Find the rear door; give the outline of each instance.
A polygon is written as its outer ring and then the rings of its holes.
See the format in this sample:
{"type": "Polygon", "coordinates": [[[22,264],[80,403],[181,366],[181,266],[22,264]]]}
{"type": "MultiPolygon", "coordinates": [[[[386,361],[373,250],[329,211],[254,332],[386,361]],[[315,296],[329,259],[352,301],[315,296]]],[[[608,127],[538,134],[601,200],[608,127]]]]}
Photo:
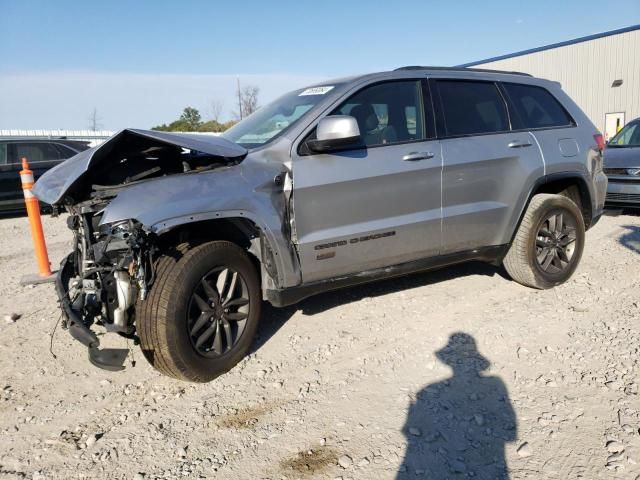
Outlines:
{"type": "Polygon", "coordinates": [[[495,82],[448,78],[431,79],[437,122],[438,137],[442,139],[443,166],[442,187],[443,218],[442,233],[442,254],[466,251],[509,243],[531,185],[544,173],[542,157],[532,135],[528,131],[511,132],[511,121],[504,97],[495,82]]]}
{"type": "Polygon", "coordinates": [[[296,236],[304,283],[401,263],[438,254],[440,243],[440,177],[442,163],[439,142],[435,140],[433,120],[426,82],[416,79],[387,81],[363,87],[337,106],[331,113],[355,116],[365,145],[359,148],[327,154],[304,152],[304,147],[293,154],[293,205],[296,236]]]}

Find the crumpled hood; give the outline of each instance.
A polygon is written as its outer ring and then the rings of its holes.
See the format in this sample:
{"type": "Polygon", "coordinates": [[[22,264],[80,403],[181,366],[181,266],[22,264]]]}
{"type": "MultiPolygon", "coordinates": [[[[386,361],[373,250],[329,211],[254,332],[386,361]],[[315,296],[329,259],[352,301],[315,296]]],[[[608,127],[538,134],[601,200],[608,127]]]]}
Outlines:
{"type": "Polygon", "coordinates": [[[604,152],[604,168],[631,168],[633,167],[640,168],[640,147],[607,147],[604,152]]]}
{"type": "Polygon", "coordinates": [[[247,153],[246,149],[221,137],[197,134],[184,134],[134,129],[124,129],[117,133],[99,146],[81,152],[43,174],[34,185],[33,192],[41,201],[51,204],[55,204],[61,201],[65,194],[79,182],[84,174],[93,168],[110,160],[110,153],[127,142],[138,142],[142,139],[150,141],[150,146],[159,145],[172,145],[231,160],[243,158],[247,153]]]}

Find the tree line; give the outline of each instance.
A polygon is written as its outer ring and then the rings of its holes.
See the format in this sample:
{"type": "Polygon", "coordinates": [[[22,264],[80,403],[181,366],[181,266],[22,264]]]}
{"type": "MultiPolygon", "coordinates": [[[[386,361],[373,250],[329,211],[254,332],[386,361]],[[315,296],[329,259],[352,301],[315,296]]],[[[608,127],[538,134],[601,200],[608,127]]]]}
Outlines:
{"type": "Polygon", "coordinates": [[[212,101],[210,107],[211,119],[204,121],[198,109],[189,106],[185,108],[179,118],[167,124],[166,123],[152,127],[152,130],[160,131],[181,132],[224,132],[240,120],[251,114],[258,109],[258,100],[259,88],[256,86],[248,85],[242,89],[238,89],[238,109],[233,112],[232,119],[224,122],[220,121],[223,105],[221,101],[212,101]]]}

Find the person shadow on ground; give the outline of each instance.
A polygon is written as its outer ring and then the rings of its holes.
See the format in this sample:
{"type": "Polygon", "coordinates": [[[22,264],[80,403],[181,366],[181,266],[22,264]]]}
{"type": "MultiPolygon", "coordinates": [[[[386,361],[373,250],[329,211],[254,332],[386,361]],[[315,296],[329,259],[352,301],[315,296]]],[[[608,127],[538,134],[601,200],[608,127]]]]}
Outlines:
{"type": "Polygon", "coordinates": [[[447,345],[435,353],[438,359],[453,369],[453,375],[448,379],[428,385],[419,392],[410,407],[403,432],[407,439],[407,447],[404,460],[397,475],[397,480],[423,478],[439,480],[464,478],[500,480],[509,479],[505,456],[505,443],[515,441],[517,433],[515,412],[511,404],[505,384],[499,377],[482,375],[491,363],[478,352],[474,338],[469,334],[458,332],[451,335],[447,345]]]}

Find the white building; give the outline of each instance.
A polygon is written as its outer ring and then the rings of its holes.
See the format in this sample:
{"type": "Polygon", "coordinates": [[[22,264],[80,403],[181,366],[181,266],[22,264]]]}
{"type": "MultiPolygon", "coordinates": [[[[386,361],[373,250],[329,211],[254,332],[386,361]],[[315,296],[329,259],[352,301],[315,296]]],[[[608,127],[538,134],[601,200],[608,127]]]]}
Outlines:
{"type": "Polygon", "coordinates": [[[604,133],[608,140],[626,123],[640,116],[640,24],[629,27],[505,55],[465,64],[460,66],[524,72],[535,76],[560,82],[563,88],[585,112],[596,126],[604,133]]]}

